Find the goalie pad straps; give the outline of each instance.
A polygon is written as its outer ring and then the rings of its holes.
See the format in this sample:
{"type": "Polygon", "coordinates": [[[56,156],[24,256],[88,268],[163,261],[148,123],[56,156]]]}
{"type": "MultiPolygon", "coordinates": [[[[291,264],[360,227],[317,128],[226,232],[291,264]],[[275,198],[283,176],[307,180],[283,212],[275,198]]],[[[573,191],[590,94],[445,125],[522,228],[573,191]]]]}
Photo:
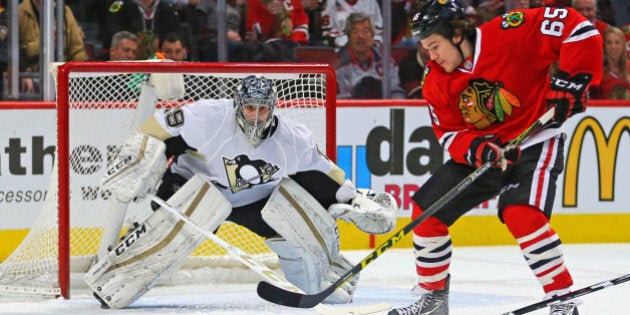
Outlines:
{"type": "MultiPolygon", "coordinates": [[[[176,219],[165,210],[158,209],[144,222],[137,228],[127,234],[124,238],[106,257],[91,268],[84,276],[84,280],[104,306],[111,308],[123,308],[134,302],[165,277],[178,268],[186,257],[205,240],[205,236],[197,230],[176,219]]],[[[166,202],[180,211],[198,225],[214,231],[227,217],[231,210],[231,205],[217,189],[201,175],[197,174],[190,179],[166,202]]]]}
{"type": "Polygon", "coordinates": [[[104,188],[112,190],[117,198],[122,202],[128,203],[134,198],[139,197],[143,197],[148,193],[154,192],[159,181],[166,168],[165,143],[159,140],[143,133],[135,132],[128,138],[118,154],[108,169],[106,175],[101,182],[104,188]]]}
{"type": "Polygon", "coordinates": [[[328,210],[333,217],[354,223],[361,231],[372,234],[383,234],[392,231],[396,225],[396,214],[398,209],[398,205],[395,199],[390,194],[383,192],[377,192],[366,189],[356,189],[351,181],[347,180],[338,190],[336,196],[339,203],[331,205],[328,210]]]}
{"type": "MultiPolygon", "coordinates": [[[[266,223],[283,237],[278,239],[268,239],[267,244],[279,255],[284,274],[288,280],[306,293],[313,294],[328,286],[353,266],[341,255],[339,247],[339,234],[335,219],[305,190],[293,180],[288,178],[283,178],[279,186],[275,188],[262,212],[262,216],[266,223]]],[[[324,301],[328,303],[346,303],[350,302],[359,279],[358,275],[347,281],[324,301]]]]}

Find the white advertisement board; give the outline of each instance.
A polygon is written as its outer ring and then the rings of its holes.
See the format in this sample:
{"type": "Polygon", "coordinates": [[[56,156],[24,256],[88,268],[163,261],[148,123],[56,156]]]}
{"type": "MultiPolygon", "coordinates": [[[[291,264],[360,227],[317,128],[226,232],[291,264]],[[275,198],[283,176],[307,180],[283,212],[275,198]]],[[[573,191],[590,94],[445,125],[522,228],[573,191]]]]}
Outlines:
{"type": "MultiPolygon", "coordinates": [[[[448,157],[434,138],[426,106],[393,106],[371,107],[338,107],[337,112],[337,162],[355,182],[357,186],[390,192],[400,201],[399,217],[409,217],[411,212],[411,197],[430,175],[432,170],[444,162],[448,157]]],[[[554,213],[630,213],[630,195],[626,192],[630,184],[630,163],[624,163],[624,157],[630,157],[630,107],[591,107],[587,112],[568,121],[564,127],[568,135],[565,147],[567,168],[558,181],[558,188],[554,213]]],[[[54,110],[48,109],[35,109],[15,110],[0,110],[0,179],[0,230],[26,228],[30,226],[42,205],[50,180],[54,155],[56,131],[54,110]]],[[[496,199],[478,206],[471,214],[496,214],[496,199]]],[[[87,143],[84,145],[113,145],[87,143]]]]}
{"type": "MultiPolygon", "coordinates": [[[[391,192],[398,200],[400,205],[399,217],[410,217],[412,205],[411,196],[430,176],[432,170],[449,158],[433,137],[427,106],[371,107],[344,107],[337,110],[337,133],[338,163],[359,186],[391,192]]],[[[630,213],[630,195],[626,193],[630,183],[630,165],[624,162],[624,157],[630,157],[630,107],[590,107],[587,113],[578,115],[567,121],[563,127],[567,133],[567,140],[565,144],[566,171],[559,177],[554,213],[630,213]]],[[[477,207],[471,214],[487,215],[496,213],[496,198],[477,207]]]]}

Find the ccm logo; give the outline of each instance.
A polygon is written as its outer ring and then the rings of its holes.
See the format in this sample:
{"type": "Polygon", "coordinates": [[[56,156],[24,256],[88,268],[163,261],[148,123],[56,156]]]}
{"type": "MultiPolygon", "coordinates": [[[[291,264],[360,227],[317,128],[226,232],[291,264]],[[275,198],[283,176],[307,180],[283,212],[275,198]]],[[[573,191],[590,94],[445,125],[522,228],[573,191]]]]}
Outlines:
{"type": "Polygon", "coordinates": [[[146,234],[147,230],[145,224],[144,224],[131,231],[115,249],[115,254],[118,256],[122,255],[125,251],[127,249],[139,239],[142,235],[146,234]]]}

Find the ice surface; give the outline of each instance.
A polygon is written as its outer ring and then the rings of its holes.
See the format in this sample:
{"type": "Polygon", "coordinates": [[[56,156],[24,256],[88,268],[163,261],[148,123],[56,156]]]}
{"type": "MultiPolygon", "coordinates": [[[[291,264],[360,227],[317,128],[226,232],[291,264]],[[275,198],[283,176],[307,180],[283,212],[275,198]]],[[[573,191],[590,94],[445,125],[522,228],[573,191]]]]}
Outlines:
{"type": "MultiPolygon", "coordinates": [[[[318,314],[314,309],[295,309],[271,304],[259,298],[255,292],[257,277],[249,275],[251,282],[243,284],[225,284],[209,283],[205,285],[166,287],[155,288],[128,308],[121,310],[103,310],[88,291],[79,289],[72,292],[72,299],[20,301],[0,299],[0,314],[125,314],[257,314],[318,314]]],[[[516,246],[499,246],[495,247],[455,247],[451,265],[451,286],[450,305],[451,315],[474,315],[501,314],[538,301],[542,298],[543,292],[516,246]]],[[[416,300],[408,294],[415,281],[413,256],[410,249],[393,249],[386,252],[364,270],[352,305],[365,305],[389,301],[393,307],[408,305],[416,300]]],[[[594,244],[568,245],[564,244],[565,259],[573,275],[576,289],[618,277],[630,272],[630,244],[594,244]]],[[[579,298],[582,302],[580,315],[629,314],[630,282],[626,282],[579,298]]],[[[371,251],[346,251],[346,255],[356,264],[371,251]]],[[[530,314],[548,314],[548,309],[542,309],[530,314]]]]}

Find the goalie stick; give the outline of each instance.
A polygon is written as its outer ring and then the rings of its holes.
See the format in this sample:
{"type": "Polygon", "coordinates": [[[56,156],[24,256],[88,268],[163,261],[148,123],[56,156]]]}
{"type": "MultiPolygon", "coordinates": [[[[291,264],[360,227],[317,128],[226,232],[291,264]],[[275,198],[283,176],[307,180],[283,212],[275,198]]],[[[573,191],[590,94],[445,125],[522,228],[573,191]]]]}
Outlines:
{"type": "MultiPolygon", "coordinates": [[[[418,217],[398,231],[365,258],[328,287],[319,293],[311,294],[298,293],[294,291],[290,291],[267,282],[263,281],[259,282],[257,290],[258,295],[262,298],[273,303],[292,307],[303,308],[311,308],[317,305],[344,283],[357,274],[395,244],[401,240],[423,221],[435,213],[454,198],[462,191],[468,187],[479,177],[493,167],[492,162],[486,162],[479,167],[465,178],[429,207],[418,217]]],[[[526,138],[546,126],[547,123],[551,121],[555,113],[555,108],[552,107],[537,120],[514,139],[507,144],[506,147],[517,146],[526,138]]]]}
{"type": "MultiPolygon", "coordinates": [[[[237,259],[258,274],[268,281],[291,292],[304,293],[300,289],[259,261],[238,247],[228,243],[213,233],[199,226],[166,202],[155,195],[151,195],[151,200],[156,203],[163,209],[201,233],[223,248],[233,257],[237,259]]],[[[339,315],[351,315],[370,314],[390,310],[392,306],[388,303],[378,303],[374,304],[350,307],[332,307],[324,305],[317,305],[316,310],[319,314],[339,315]]]]}
{"type": "Polygon", "coordinates": [[[605,288],[619,284],[630,280],[630,273],[625,275],[617,278],[602,282],[586,287],[580,289],[566,294],[557,296],[535,303],[513,311],[506,313],[501,315],[517,315],[529,313],[536,310],[541,309],[556,303],[569,300],[588,294],[601,290],[605,288]]]}

